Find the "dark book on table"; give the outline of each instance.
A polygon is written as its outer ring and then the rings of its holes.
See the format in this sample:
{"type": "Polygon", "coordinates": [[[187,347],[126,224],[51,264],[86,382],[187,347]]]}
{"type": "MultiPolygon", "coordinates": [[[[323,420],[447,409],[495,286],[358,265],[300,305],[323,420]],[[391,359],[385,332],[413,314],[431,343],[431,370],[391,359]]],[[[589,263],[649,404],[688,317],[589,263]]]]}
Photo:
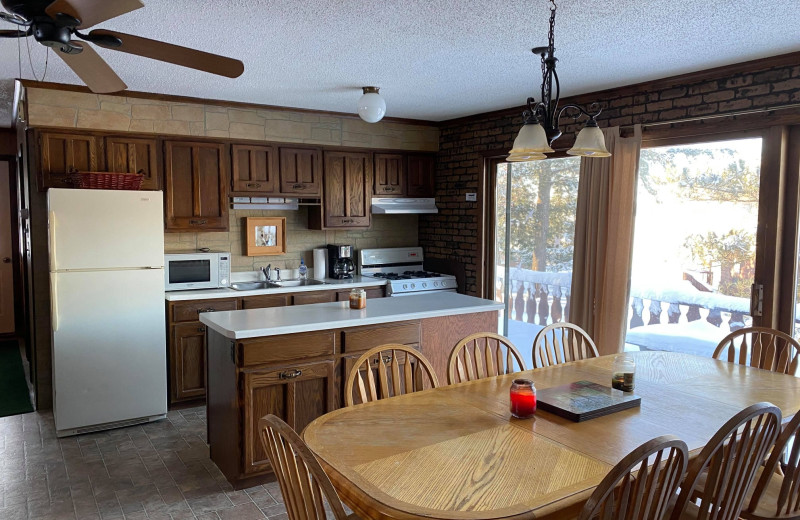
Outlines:
{"type": "Polygon", "coordinates": [[[630,392],[625,392],[584,380],[561,386],[537,390],[537,407],[541,410],[556,414],[576,422],[584,421],[641,405],[641,398],[630,392]]]}

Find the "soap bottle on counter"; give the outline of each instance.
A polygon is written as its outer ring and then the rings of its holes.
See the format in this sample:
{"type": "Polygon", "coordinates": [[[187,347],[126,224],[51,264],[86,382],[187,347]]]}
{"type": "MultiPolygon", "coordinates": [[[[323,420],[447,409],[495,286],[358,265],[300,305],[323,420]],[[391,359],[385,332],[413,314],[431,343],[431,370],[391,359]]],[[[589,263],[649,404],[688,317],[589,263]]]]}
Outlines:
{"type": "Polygon", "coordinates": [[[304,260],[302,257],[300,263],[298,270],[298,278],[301,280],[307,280],[308,276],[308,269],[304,262],[304,260]]]}

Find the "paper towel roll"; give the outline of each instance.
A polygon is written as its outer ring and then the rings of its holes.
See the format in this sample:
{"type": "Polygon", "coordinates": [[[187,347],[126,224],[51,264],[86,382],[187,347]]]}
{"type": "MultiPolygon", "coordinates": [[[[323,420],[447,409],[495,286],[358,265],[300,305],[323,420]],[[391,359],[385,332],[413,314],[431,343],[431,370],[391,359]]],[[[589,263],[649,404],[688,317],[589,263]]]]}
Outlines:
{"type": "Polygon", "coordinates": [[[327,276],[327,248],[318,248],[313,250],[314,274],[314,278],[318,280],[324,280],[327,276]]]}

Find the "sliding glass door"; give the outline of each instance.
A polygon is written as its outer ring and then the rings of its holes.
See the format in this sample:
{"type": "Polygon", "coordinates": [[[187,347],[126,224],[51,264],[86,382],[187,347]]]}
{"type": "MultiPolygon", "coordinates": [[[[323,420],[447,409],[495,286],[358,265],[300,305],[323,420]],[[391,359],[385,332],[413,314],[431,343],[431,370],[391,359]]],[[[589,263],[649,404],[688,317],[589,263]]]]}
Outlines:
{"type": "Polygon", "coordinates": [[[745,138],[645,148],[641,151],[629,307],[625,350],[661,350],[682,352],[710,357],[722,338],[731,331],[754,324],[750,314],[751,288],[755,280],[761,175],[762,137],[745,138]]]}
{"type": "Polygon", "coordinates": [[[494,300],[506,304],[500,318],[499,330],[521,349],[528,365],[532,367],[531,346],[536,333],[546,325],[556,321],[567,321],[569,305],[577,195],[580,162],[579,158],[569,157],[519,163],[497,162],[491,169],[494,198],[490,202],[493,231],[494,265],[490,268],[494,300]]]}

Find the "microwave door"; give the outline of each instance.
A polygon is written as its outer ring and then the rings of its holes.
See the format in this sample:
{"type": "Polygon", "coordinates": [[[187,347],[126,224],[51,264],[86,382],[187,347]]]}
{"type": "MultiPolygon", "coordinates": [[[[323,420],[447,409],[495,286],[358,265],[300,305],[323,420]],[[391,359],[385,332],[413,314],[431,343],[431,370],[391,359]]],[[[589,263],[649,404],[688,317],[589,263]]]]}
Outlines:
{"type": "Polygon", "coordinates": [[[170,259],[166,260],[167,268],[165,272],[166,282],[166,288],[170,290],[216,288],[219,280],[218,263],[216,259],[206,258],[186,258],[184,259],[170,259]]]}

